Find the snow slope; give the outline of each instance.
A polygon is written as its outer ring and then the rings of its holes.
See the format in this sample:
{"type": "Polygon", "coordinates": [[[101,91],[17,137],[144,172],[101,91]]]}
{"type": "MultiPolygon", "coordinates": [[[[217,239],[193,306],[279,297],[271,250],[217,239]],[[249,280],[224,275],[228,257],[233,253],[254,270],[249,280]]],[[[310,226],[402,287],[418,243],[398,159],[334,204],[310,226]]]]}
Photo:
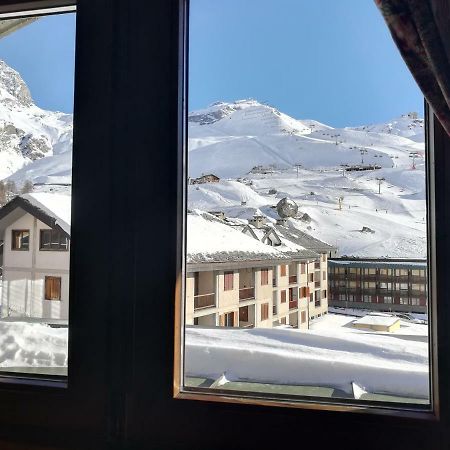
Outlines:
{"type": "MultiPolygon", "coordinates": [[[[12,178],[20,186],[27,178],[35,182],[38,175],[47,177],[56,170],[50,169],[48,162],[54,158],[66,161],[65,167],[67,170],[67,161],[71,162],[72,134],[72,115],[57,112],[45,111],[34,104],[29,90],[19,73],[0,60],[0,180],[15,174],[12,178]],[[47,165],[41,167],[40,171],[36,168],[30,171],[20,170],[38,163],[43,159],[47,159],[47,165]]],[[[57,169],[56,174],[62,171],[57,169]]]]}
{"type": "MultiPolygon", "coordinates": [[[[333,326],[328,323],[324,327],[307,331],[282,328],[259,329],[207,328],[190,327],[186,328],[186,376],[216,379],[225,373],[227,379],[233,381],[249,381],[267,383],[333,387],[352,394],[352,383],[356,383],[367,392],[425,399],[429,396],[428,348],[426,334],[422,340],[414,336],[363,332],[350,327],[333,326]]],[[[425,331],[427,326],[421,325],[425,331]]]]}
{"type": "Polygon", "coordinates": [[[190,209],[223,210],[229,218],[250,219],[254,213],[264,213],[272,222],[278,218],[273,208],[282,197],[289,197],[296,201],[302,214],[306,213],[310,221],[290,220],[291,225],[339,248],[340,255],[367,257],[426,258],[426,244],[425,156],[423,138],[423,121],[414,114],[407,114],[386,124],[351,128],[336,129],[312,120],[294,120],[252,99],[229,104],[219,103],[207,109],[191,113],[189,117],[189,174],[194,177],[204,173],[214,173],[222,178],[221,182],[189,186],[188,203],[190,209]],[[344,171],[345,166],[361,165],[362,158],[365,165],[379,166],[378,170],[356,171],[344,171]],[[265,173],[249,173],[255,166],[263,166],[264,170],[252,171],[265,173]],[[364,226],[374,232],[362,232],[364,226]],[[415,153],[414,168],[411,151],[415,153]]]}

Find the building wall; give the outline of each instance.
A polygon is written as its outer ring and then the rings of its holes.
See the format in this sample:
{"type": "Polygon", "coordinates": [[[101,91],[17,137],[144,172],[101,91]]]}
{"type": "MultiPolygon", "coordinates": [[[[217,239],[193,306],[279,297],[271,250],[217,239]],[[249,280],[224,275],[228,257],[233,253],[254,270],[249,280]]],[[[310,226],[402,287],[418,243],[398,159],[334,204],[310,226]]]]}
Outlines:
{"type": "Polygon", "coordinates": [[[427,313],[427,285],[426,266],[425,262],[407,260],[403,261],[364,260],[364,264],[358,261],[346,260],[338,261],[334,260],[328,271],[330,288],[330,305],[341,307],[351,307],[384,311],[411,312],[427,313]]]}
{"type": "MultiPolygon", "coordinates": [[[[209,276],[215,280],[216,291],[216,305],[206,308],[194,310],[194,303],[195,279],[193,273],[188,273],[186,280],[186,301],[185,306],[186,324],[191,325],[195,322],[200,323],[199,318],[213,314],[216,318],[216,325],[221,325],[221,315],[233,312],[239,316],[239,308],[249,307],[249,319],[255,327],[270,328],[284,322],[304,330],[308,328],[310,319],[327,312],[328,305],[326,297],[321,301],[321,305],[316,307],[314,302],[309,302],[309,298],[300,297],[300,288],[309,287],[311,292],[327,290],[327,280],[321,280],[319,288],[315,289],[315,281],[308,282],[308,273],[315,273],[314,261],[309,263],[291,262],[290,272],[286,266],[286,275],[281,275],[281,264],[267,267],[268,273],[268,285],[261,285],[261,268],[254,268],[250,265],[246,268],[233,271],[233,290],[224,291],[224,271],[209,271],[199,272],[198,279],[209,276]],[[254,286],[254,298],[239,301],[239,286],[242,289],[254,286]],[[264,320],[261,319],[262,304],[268,304],[268,318],[264,320]],[[289,289],[293,290],[294,303],[289,303],[289,289]],[[281,291],[286,291],[286,302],[281,303],[281,291]],[[289,281],[289,275],[296,275],[297,279],[289,281]],[[301,274],[301,263],[305,268],[305,273],[301,274]],[[277,306],[275,315],[273,307],[275,303],[277,306]]],[[[320,264],[320,270],[326,270],[327,262],[326,258],[320,264]]],[[[249,321],[234,324],[236,326],[249,326],[249,321]]]]}
{"type": "Polygon", "coordinates": [[[25,214],[5,230],[2,302],[2,316],[13,315],[52,319],[67,319],[69,302],[69,277],[70,251],[39,251],[39,242],[40,230],[48,229],[50,228],[29,214],[25,214]],[[45,276],[61,277],[61,300],[45,300],[45,276]],[[29,250],[25,251],[12,250],[12,230],[30,230],[29,250]]]}

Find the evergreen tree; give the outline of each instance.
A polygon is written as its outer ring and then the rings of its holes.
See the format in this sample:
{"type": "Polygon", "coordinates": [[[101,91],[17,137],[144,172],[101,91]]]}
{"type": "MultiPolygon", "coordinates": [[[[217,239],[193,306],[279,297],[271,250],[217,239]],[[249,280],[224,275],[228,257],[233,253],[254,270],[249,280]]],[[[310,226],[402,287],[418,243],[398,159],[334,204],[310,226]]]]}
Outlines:
{"type": "Polygon", "coordinates": [[[33,188],[34,188],[33,184],[31,180],[26,180],[22,187],[21,192],[23,194],[25,194],[33,192],[33,188]]]}

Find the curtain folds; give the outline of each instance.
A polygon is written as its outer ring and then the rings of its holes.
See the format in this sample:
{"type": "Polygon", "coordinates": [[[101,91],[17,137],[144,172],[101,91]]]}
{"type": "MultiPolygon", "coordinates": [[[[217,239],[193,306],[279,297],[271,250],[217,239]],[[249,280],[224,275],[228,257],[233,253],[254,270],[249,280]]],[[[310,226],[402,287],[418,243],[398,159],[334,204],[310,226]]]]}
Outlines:
{"type": "Polygon", "coordinates": [[[442,29],[436,21],[436,13],[439,13],[439,8],[436,9],[436,2],[432,5],[433,0],[374,0],[380,10],[389,28],[393,38],[399,49],[402,56],[427,100],[431,106],[442,125],[450,137],[450,64],[448,55],[446,51],[446,46],[450,40],[450,29],[442,29]]]}

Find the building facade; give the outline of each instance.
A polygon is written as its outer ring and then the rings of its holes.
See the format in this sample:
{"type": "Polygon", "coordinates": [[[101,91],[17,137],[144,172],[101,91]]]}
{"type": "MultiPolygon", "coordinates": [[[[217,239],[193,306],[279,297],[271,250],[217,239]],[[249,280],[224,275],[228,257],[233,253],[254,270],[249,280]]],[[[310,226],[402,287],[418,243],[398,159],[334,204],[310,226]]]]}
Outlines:
{"type": "Polygon", "coordinates": [[[373,259],[333,259],[328,261],[329,290],[330,294],[329,305],[339,307],[371,309],[381,311],[412,312],[421,313],[427,313],[427,264],[425,260],[373,259]]]}
{"type": "Polygon", "coordinates": [[[187,325],[213,326],[225,326],[246,328],[251,327],[271,328],[280,325],[289,325],[296,328],[308,329],[310,321],[328,312],[327,276],[327,254],[323,253],[315,259],[291,259],[283,261],[270,260],[191,264],[187,265],[185,314],[187,325]]]}
{"type": "Polygon", "coordinates": [[[1,317],[26,317],[48,319],[67,319],[69,310],[70,231],[70,219],[60,217],[46,205],[45,200],[52,199],[53,206],[56,198],[64,204],[62,209],[70,211],[70,197],[60,195],[44,194],[32,194],[21,197],[17,197],[0,209],[0,238],[3,242],[2,261],[1,317]]]}

